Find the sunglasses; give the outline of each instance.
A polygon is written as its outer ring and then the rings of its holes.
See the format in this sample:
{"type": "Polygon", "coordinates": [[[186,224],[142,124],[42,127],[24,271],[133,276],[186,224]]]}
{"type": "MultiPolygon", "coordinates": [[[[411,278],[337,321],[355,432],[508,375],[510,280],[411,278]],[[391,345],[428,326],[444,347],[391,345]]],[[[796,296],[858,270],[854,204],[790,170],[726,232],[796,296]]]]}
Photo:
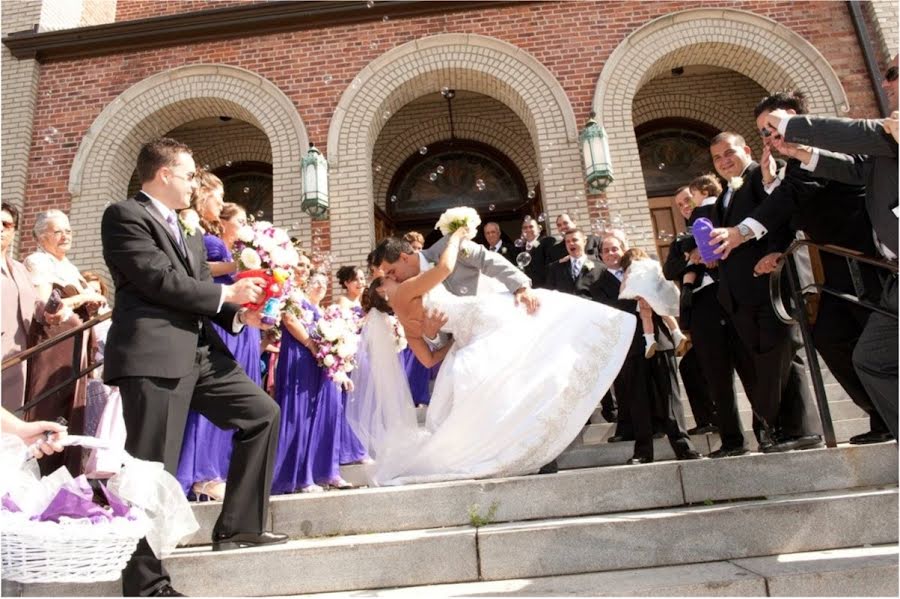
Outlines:
{"type": "Polygon", "coordinates": [[[884,75],[884,79],[889,82],[895,82],[898,78],[898,66],[893,66],[888,68],[884,75]]]}

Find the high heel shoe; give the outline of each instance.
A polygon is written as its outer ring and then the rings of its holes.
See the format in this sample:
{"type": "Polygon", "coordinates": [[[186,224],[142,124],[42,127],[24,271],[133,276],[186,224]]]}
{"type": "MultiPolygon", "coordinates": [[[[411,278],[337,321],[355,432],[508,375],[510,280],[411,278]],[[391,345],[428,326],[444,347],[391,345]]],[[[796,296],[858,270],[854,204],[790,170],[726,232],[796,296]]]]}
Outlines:
{"type": "Polygon", "coordinates": [[[352,484],[340,477],[329,481],[326,484],[328,487],[336,489],[350,489],[354,488],[352,484]]]}
{"type": "Polygon", "coordinates": [[[299,488],[299,493],[319,493],[324,492],[323,487],[316,484],[312,484],[307,486],[299,488]]]}
{"type": "Polygon", "coordinates": [[[201,482],[195,482],[192,486],[192,491],[199,501],[207,500],[222,501],[224,498],[226,490],[226,484],[222,481],[203,481],[201,482]]]}

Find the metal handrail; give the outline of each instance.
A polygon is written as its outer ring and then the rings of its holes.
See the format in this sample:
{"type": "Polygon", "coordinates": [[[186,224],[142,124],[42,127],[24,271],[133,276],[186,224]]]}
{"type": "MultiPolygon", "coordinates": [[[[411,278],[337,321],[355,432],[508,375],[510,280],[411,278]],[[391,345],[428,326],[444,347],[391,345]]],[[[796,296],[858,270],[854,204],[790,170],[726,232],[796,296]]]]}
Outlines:
{"type": "Polygon", "coordinates": [[[83,334],[98,324],[111,318],[112,312],[110,311],[90,319],[77,327],[15,354],[3,360],[0,366],[1,371],[31,359],[49,349],[71,338],[75,337],[72,362],[71,373],[65,380],[51,388],[44,390],[26,404],[14,410],[18,413],[24,413],[31,409],[49,396],[68,386],[103,365],[103,359],[90,364],[85,368],[81,368],[83,334]]]}
{"type": "Polygon", "coordinates": [[[836,440],[818,357],[813,344],[810,326],[807,318],[805,292],[814,291],[828,294],[843,300],[897,319],[897,315],[879,306],[844,292],[830,288],[825,285],[814,284],[801,287],[795,260],[796,252],[806,247],[846,258],[857,295],[863,295],[857,263],[863,263],[897,273],[899,268],[896,262],[866,256],[856,251],[834,245],[818,244],[808,240],[795,240],[785,251],[777,262],[775,270],[770,274],[770,298],[777,317],[786,324],[798,324],[800,329],[808,361],[825,441],[827,447],[836,447],[836,440]],[[785,306],[782,288],[782,270],[787,268],[792,306],[785,306]]]}

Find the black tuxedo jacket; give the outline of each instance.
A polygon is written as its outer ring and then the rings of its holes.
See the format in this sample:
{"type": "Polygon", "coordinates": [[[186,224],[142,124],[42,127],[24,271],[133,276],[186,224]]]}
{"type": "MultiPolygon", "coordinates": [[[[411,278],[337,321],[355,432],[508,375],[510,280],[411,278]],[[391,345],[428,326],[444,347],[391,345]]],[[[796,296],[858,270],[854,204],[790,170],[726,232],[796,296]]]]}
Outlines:
{"type": "MultiPolygon", "coordinates": [[[[742,244],[730,254],[726,260],[719,261],[718,265],[720,285],[718,292],[719,301],[726,311],[734,312],[735,304],[761,305],[769,303],[769,276],[753,277],[753,269],[760,259],[769,253],[783,250],[786,245],[785,238],[790,238],[790,232],[786,226],[776,230],[770,230],[762,240],[753,239],[742,244]]],[[[728,192],[727,188],[717,199],[713,213],[713,223],[719,227],[735,227],[745,218],[753,216],[754,212],[768,196],[765,191],[761,171],[757,163],[752,162],[743,173],[743,185],[733,193],[727,209],[724,205],[724,197],[728,192]]]]}
{"type": "Polygon", "coordinates": [[[552,263],[547,269],[547,288],[584,297],[590,297],[590,286],[607,270],[603,263],[589,256],[585,256],[584,263],[576,279],[571,277],[571,265],[569,261],[552,263]]]}
{"type": "Polygon", "coordinates": [[[517,264],[517,259],[519,254],[527,252],[531,255],[531,262],[522,270],[532,281],[532,287],[537,288],[546,288],[547,274],[550,258],[550,251],[553,247],[555,243],[554,239],[550,237],[539,238],[538,244],[530,250],[524,248],[517,248],[512,261],[517,264]]]}
{"type": "Polygon", "coordinates": [[[202,234],[184,235],[186,255],[182,253],[167,224],[145,194],[139,192],[135,197],[110,205],[103,214],[101,228],[104,258],[115,286],[115,303],[104,362],[104,381],[111,382],[122,377],[146,377],[179,378],[187,375],[193,368],[201,329],[210,345],[229,352],[209,323],[212,319],[229,332],[239,305],[225,303],[217,314],[222,286],[212,282],[207,263],[202,234]]]}
{"type": "MultiPolygon", "coordinates": [[[[499,254],[505,258],[511,263],[515,264],[515,256],[517,255],[518,249],[510,243],[504,240],[501,240],[501,246],[497,252],[495,252],[499,254]]],[[[485,243],[484,246],[487,250],[492,250],[485,243]]]]}
{"type": "MultiPolygon", "coordinates": [[[[590,234],[586,236],[585,250],[585,254],[592,257],[599,259],[601,258],[601,238],[590,234]]],[[[556,262],[568,255],[565,242],[563,238],[553,237],[555,244],[549,251],[549,258],[551,262],[556,262]]]]}
{"type": "Polygon", "coordinates": [[[639,356],[643,359],[643,331],[641,321],[638,316],[637,301],[632,299],[619,299],[621,283],[608,269],[604,268],[603,271],[589,287],[589,297],[594,300],[636,316],[635,333],[629,353],[629,357],[639,356]]]}

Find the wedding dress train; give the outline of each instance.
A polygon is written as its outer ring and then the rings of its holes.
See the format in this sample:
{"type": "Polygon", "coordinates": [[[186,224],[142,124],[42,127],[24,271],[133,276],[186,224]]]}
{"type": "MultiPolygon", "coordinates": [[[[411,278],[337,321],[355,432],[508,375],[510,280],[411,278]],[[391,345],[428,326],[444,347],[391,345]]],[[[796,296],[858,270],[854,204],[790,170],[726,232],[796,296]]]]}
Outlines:
{"type": "Polygon", "coordinates": [[[394,485],[460,479],[511,476],[533,472],[559,455],[575,438],[618,373],[634,337],[636,317],[604,305],[553,291],[535,290],[542,304],[535,315],[528,315],[509,292],[456,297],[440,286],[423,297],[424,306],[442,310],[449,318],[443,330],[453,334],[453,346],[445,358],[435,383],[424,429],[418,426],[406,379],[396,353],[396,342],[387,315],[371,310],[360,341],[359,363],[352,376],[355,388],[348,400],[347,416],[356,433],[375,461],[369,473],[374,485],[394,485]]]}

